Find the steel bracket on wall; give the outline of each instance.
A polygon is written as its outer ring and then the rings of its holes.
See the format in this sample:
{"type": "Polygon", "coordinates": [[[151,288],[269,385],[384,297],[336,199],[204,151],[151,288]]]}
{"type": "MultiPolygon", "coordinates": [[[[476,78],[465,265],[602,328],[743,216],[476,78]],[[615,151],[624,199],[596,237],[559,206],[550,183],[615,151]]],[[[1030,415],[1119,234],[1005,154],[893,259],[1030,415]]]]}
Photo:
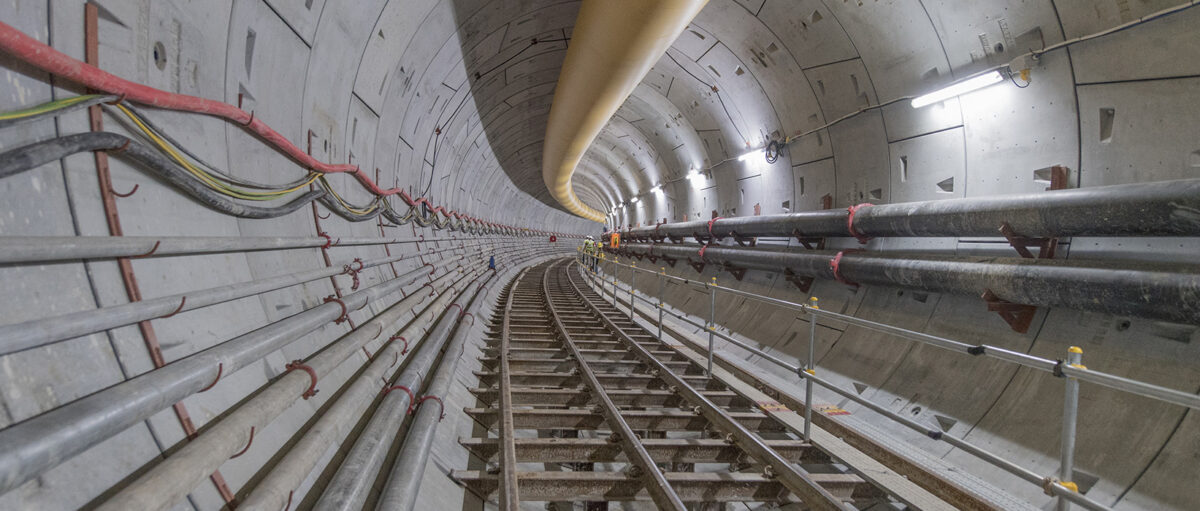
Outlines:
{"type": "Polygon", "coordinates": [[[800,244],[808,250],[823,250],[825,247],[825,237],[806,237],[797,229],[793,229],[792,234],[800,244]]]}
{"type": "Polygon", "coordinates": [[[981,298],[987,303],[987,307],[989,311],[997,313],[1015,332],[1024,334],[1028,332],[1037,309],[1038,308],[1032,305],[1014,303],[998,298],[990,289],[986,289],[981,298]]]}
{"type": "Polygon", "coordinates": [[[736,242],[737,242],[739,246],[745,247],[749,246],[750,247],[756,246],[757,242],[757,237],[745,237],[741,236],[735,231],[731,231],[731,235],[736,242]]]}
{"type": "Polygon", "coordinates": [[[727,272],[734,276],[737,281],[742,281],[745,274],[747,270],[744,268],[738,268],[728,263],[724,263],[722,269],[727,272]]]}
{"type": "Polygon", "coordinates": [[[789,268],[785,268],[784,271],[785,279],[793,284],[802,292],[807,293],[809,292],[814,281],[813,277],[800,276],[795,273],[789,268]]]}
{"type": "Polygon", "coordinates": [[[1053,259],[1055,255],[1058,242],[1058,237],[1044,238],[1033,238],[1020,235],[1016,233],[1009,223],[1005,222],[1001,224],[999,230],[1003,235],[1011,246],[1023,257],[1033,259],[1035,257],[1029,249],[1029,247],[1037,247],[1039,251],[1036,257],[1038,259],[1053,259]]]}
{"type": "Polygon", "coordinates": [[[688,263],[695,271],[699,273],[703,273],[704,267],[705,269],[707,263],[703,261],[693,261],[689,258],[688,263]]]}

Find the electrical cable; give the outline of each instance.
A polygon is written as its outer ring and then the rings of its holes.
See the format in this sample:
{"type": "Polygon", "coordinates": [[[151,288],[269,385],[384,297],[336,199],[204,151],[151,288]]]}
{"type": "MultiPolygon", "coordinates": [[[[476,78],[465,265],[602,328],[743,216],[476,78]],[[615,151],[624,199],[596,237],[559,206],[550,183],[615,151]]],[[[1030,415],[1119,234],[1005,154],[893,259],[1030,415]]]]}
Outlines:
{"type": "Polygon", "coordinates": [[[118,97],[110,95],[91,94],[65,98],[44,103],[25,109],[0,113],[0,128],[4,128],[50,116],[57,116],[97,104],[114,101],[118,97]]]}
{"type": "Polygon", "coordinates": [[[150,171],[155,176],[180,189],[207,207],[237,217],[262,219],[283,216],[325,195],[324,191],[308,192],[285,203],[269,207],[252,206],[235,202],[200,183],[187,172],[152,148],[119,134],[104,132],[90,132],[65,136],[19,147],[0,154],[0,178],[11,176],[63,158],[73,154],[89,151],[106,151],[134,161],[150,171]]]}
{"type": "Polygon", "coordinates": [[[220,175],[226,180],[232,183],[253,188],[268,189],[290,188],[307,184],[310,178],[307,176],[292,182],[280,185],[267,185],[236,177],[222,170],[217,166],[209,163],[186,148],[186,146],[171,136],[156,124],[143,112],[129,104],[121,105],[134,115],[144,124],[159,136],[195,162],[205,167],[210,171],[220,175]]]}

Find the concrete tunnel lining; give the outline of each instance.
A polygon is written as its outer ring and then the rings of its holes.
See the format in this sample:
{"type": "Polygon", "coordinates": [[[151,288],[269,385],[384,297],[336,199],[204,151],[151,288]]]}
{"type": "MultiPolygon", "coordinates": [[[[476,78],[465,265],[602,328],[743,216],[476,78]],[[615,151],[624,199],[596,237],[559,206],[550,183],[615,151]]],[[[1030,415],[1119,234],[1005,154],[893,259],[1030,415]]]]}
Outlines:
{"type": "MultiPolygon", "coordinates": [[[[827,194],[836,209],[864,202],[884,203],[1040,193],[1049,185],[1038,171],[1057,164],[1069,168],[1072,188],[1198,178],[1196,97],[1200,92],[1200,11],[1192,9],[1044,55],[1025,89],[1008,82],[919,110],[901,102],[866,111],[793,142],[775,164],[736,158],[772,138],[812,130],[863,108],[929,91],[1037,47],[1091,34],[1180,3],[1001,0],[978,5],[931,1],[711,0],[634,91],[580,163],[579,195],[590,207],[613,212],[609,227],[817,210],[827,194]]],[[[381,184],[488,221],[545,231],[599,235],[601,227],[561,211],[541,183],[541,146],[554,88],[580,3],[574,1],[369,0],[347,8],[325,1],[252,0],[132,2],[99,0],[99,67],[128,80],[240,106],[322,161],[357,164],[381,184]]],[[[948,430],[1045,474],[1056,473],[1062,386],[1057,378],[993,361],[965,360],[859,328],[821,327],[817,361],[827,376],[877,403],[948,430]]],[[[1061,359],[1070,345],[1084,346],[1086,363],[1113,373],[1193,393],[1200,389],[1196,326],[1064,309],[1039,309],[1028,334],[1017,334],[975,299],[873,286],[856,289],[819,279],[806,294],[777,274],[750,270],[740,282],[709,267],[701,276],[681,265],[670,272],[798,302],[818,295],[824,308],[928,333],[1061,359]]],[[[1200,422],[1185,409],[1083,385],[1076,465],[1089,496],[1119,509],[1188,509],[1194,500],[1200,422]]],[[[303,209],[271,220],[237,219],[208,209],[115,156],[109,159],[114,192],[139,191],[117,201],[125,236],[312,237],[319,229],[337,237],[426,236],[411,259],[364,270],[359,277],[367,287],[421,266],[426,255],[464,242],[472,255],[502,252],[501,241],[413,226],[390,228],[303,209]]],[[[153,369],[138,326],[126,326],[0,357],[1,429],[153,369]]],[[[93,505],[186,440],[177,418],[166,408],[1,497],[0,508],[62,509],[93,505]]],[[[0,181],[0,236],[109,236],[92,156],[78,153],[0,181]]],[[[73,261],[0,266],[6,324],[128,302],[120,270],[114,260],[73,261]]],[[[343,274],[152,321],[167,361],[179,359],[321,303],[322,298],[352,285],[343,274]]],[[[326,266],[321,249],[140,258],[132,262],[144,300],[326,266]]],[[[281,183],[303,169],[236,125],[212,117],[145,108],[146,115],[202,157],[245,179],[281,183]]],[[[466,416],[485,327],[476,325],[447,404],[417,505],[476,504],[445,473],[469,462],[457,439],[474,433],[466,416]]],[[[309,356],[348,330],[332,323],[222,379],[212,390],[183,399],[197,428],[219,419],[297,359],[309,356]]],[[[252,489],[272,460],[367,359],[356,355],[321,380],[328,393],[295,404],[256,436],[253,449],[220,467],[234,492],[252,489]]],[[[792,362],[803,358],[805,319],[733,299],[718,304],[718,323],[792,362]]],[[[0,20],[77,59],[84,59],[84,2],[15,2],[0,20]]],[[[1198,238],[1096,238],[1063,240],[1065,258],[1197,263],[1198,238]]],[[[858,419],[1039,507],[1050,501],[1039,489],[852,404],[842,405],[858,419]]],[[[2,112],[84,92],[3,55],[8,94],[0,94],[2,112]]],[[[1012,257],[1001,237],[876,238],[863,249],[1012,257]]],[[[0,129],[0,151],[89,129],[86,111],[0,129]]],[[[332,444],[295,494],[301,505],[312,505],[343,452],[332,444]]],[[[668,286],[667,302],[698,317],[708,314],[706,297],[688,288],[668,286]]],[[[216,510],[226,502],[207,480],[175,507],[216,510]]],[[[387,256],[383,246],[330,248],[332,265],[387,256]]],[[[327,181],[351,203],[372,199],[352,176],[330,175],[327,181]]],[[[545,257],[553,245],[532,236],[512,239],[545,257]]],[[[504,283],[526,261],[498,256],[504,283]]],[[[106,116],[105,129],[130,136],[130,125],[106,116]]],[[[858,248],[852,239],[829,239],[833,250],[858,248]]],[[[360,322],[379,310],[373,306],[350,316],[360,322]]],[[[484,300],[494,305],[502,282],[484,300]]]]}

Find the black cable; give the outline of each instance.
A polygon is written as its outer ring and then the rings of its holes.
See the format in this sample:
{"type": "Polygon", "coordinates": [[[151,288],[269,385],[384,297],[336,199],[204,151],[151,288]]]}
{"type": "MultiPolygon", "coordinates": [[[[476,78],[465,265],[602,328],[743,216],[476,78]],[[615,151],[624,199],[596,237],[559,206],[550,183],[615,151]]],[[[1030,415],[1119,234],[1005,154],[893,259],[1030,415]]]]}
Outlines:
{"type": "Polygon", "coordinates": [[[19,147],[0,154],[0,178],[15,175],[74,154],[92,151],[108,151],[111,155],[131,160],[150,172],[154,176],[183,191],[202,204],[212,209],[237,217],[259,219],[274,218],[288,214],[325,195],[326,191],[311,191],[282,204],[269,207],[255,206],[236,202],[208,188],[170,160],[159,154],[156,150],[118,134],[105,132],[96,132],[69,135],[19,147]]]}
{"type": "Polygon", "coordinates": [[[119,96],[111,95],[106,95],[87,100],[65,107],[15,119],[4,120],[0,120],[0,129],[42,119],[48,117],[56,117],[71,112],[89,107],[98,104],[116,101],[119,96]]]}
{"type": "MultiPolygon", "coordinates": [[[[310,177],[306,175],[290,183],[275,185],[267,185],[239,178],[206,161],[187,149],[186,145],[179,142],[162,129],[140,110],[127,103],[124,106],[136,115],[140,121],[162,138],[177,148],[184,154],[213,172],[218,174],[235,184],[253,188],[268,190],[289,189],[306,184],[310,177]]],[[[119,116],[113,116],[120,120],[124,119],[119,116]]]]}
{"type": "Polygon", "coordinates": [[[772,164],[776,163],[782,151],[782,145],[776,140],[771,140],[768,144],[764,152],[767,164],[772,164]]]}

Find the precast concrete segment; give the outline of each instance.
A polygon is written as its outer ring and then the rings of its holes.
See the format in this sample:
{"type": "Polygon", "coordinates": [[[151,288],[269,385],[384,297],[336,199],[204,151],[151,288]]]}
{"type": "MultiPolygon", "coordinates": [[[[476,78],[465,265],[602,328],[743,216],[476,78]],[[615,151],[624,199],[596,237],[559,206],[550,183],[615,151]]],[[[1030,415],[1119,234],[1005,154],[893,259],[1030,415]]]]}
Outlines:
{"type": "Polygon", "coordinates": [[[1190,179],[1081,188],[1020,195],[964,198],[889,204],[866,204],[855,208],[852,216],[848,209],[723,218],[672,223],[630,229],[622,232],[622,238],[638,240],[670,238],[783,237],[1001,237],[1001,225],[1008,224],[1013,232],[1024,237],[1111,236],[1200,236],[1200,179],[1190,179]]]}
{"type": "MultiPolygon", "coordinates": [[[[416,350],[397,377],[391,369],[402,347],[394,342],[374,355],[371,363],[341,390],[338,400],[326,409],[250,492],[238,509],[276,510],[283,508],[320,460],[328,445],[343,441],[355,423],[368,409],[381,391],[385,394],[374,408],[373,418],[383,413],[400,419],[388,424],[390,431],[377,430],[369,436],[360,436],[355,445],[370,458],[363,461],[364,465],[380,465],[400,422],[409,410],[411,399],[419,392],[425,377],[445,340],[444,331],[439,338],[425,334],[451,303],[466,289],[461,291],[453,287],[443,293],[397,335],[417,341],[416,346],[410,341],[408,348],[416,350]],[[398,386],[408,388],[407,392],[402,389],[387,390],[398,386]]],[[[459,280],[469,282],[477,278],[480,272],[474,271],[459,280]]],[[[359,463],[348,459],[354,466],[359,463]]]]}
{"type": "MultiPolygon", "coordinates": [[[[345,268],[356,263],[349,264],[290,274],[156,298],[7,325],[0,326],[0,355],[38,347],[63,340],[142,321],[164,317],[324,278],[348,273],[345,268]]],[[[430,264],[395,277],[406,285],[434,271],[430,264]]],[[[374,267],[405,259],[405,255],[361,262],[360,270],[374,267]]],[[[460,262],[464,257],[459,256],[442,264],[460,262]]]]}
{"type": "Polygon", "coordinates": [[[572,176],[585,152],[619,108],[666,50],[705,5],[708,0],[662,0],[651,2],[636,0],[583,0],[556,88],[547,126],[543,150],[543,179],[552,196],[570,212],[597,222],[605,221],[604,213],[582,203],[574,191],[572,176]]]}
{"type": "Polygon", "coordinates": [[[0,431],[0,493],[10,490],[30,479],[179,401],[210,386],[219,372],[231,374],[351,311],[402,289],[404,281],[394,279],[342,297],[341,303],[329,302],[288,317],[90,395],[31,418],[0,431]]]}
{"type": "MultiPolygon", "coordinates": [[[[445,399],[453,381],[457,364],[463,355],[466,341],[474,324],[474,314],[478,309],[476,301],[481,292],[478,287],[465,307],[461,307],[456,319],[453,336],[444,351],[436,373],[424,392],[426,397],[437,397],[436,403],[424,398],[418,405],[402,447],[396,457],[376,506],[377,511],[407,511],[413,508],[420,491],[420,483],[424,475],[428,458],[437,428],[445,414],[445,399]],[[468,323],[464,320],[468,317],[472,320],[468,323]]],[[[493,273],[480,286],[488,285],[496,277],[493,273]]]]}
{"type": "Polygon", "coordinates": [[[705,247],[701,257],[700,246],[691,245],[630,243],[621,248],[634,254],[672,257],[681,260],[693,259],[704,262],[741,268],[777,272],[788,270],[798,275],[832,280],[836,278],[855,284],[892,286],[927,291],[979,296],[989,289],[998,298],[1012,303],[1066,308],[1142,317],[1186,324],[1200,324],[1200,267],[1191,265],[1129,261],[930,256],[862,252],[796,251],[762,248],[705,247]]]}
{"type": "MultiPolygon", "coordinates": [[[[119,237],[99,236],[6,236],[0,247],[0,264],[33,263],[79,260],[107,259],[125,257],[134,258],[209,254],[328,247],[335,248],[339,247],[431,243],[450,239],[339,237],[333,234],[328,237],[216,237],[128,236],[119,237]]],[[[468,239],[475,240],[512,240],[514,236],[482,236],[468,239]]]]}
{"type": "MultiPolygon", "coordinates": [[[[422,293],[413,293],[395,303],[354,330],[332,342],[329,346],[303,363],[313,371],[315,378],[303,370],[291,370],[255,393],[253,397],[209,427],[197,438],[186,443],[177,451],[124,488],[101,505],[99,510],[168,509],[182,500],[209,474],[245,446],[251,446],[253,430],[264,431],[267,425],[303,396],[308,399],[306,391],[312,385],[319,385],[319,378],[330,373],[370,341],[382,336],[384,331],[394,331],[396,322],[427,297],[422,293]]],[[[458,276],[459,272],[450,272],[437,280],[435,287],[444,287],[451,276],[458,276]]],[[[437,308],[435,300],[426,308],[437,308]]]]}
{"type": "MultiPolygon", "coordinates": [[[[357,510],[363,508],[390,447],[399,431],[406,414],[410,414],[417,403],[410,400],[419,393],[428,371],[433,369],[433,362],[460,321],[464,308],[461,302],[474,300],[482,287],[490,281],[494,273],[487,272],[487,278],[482,282],[471,281],[454,299],[455,308],[447,308],[422,341],[415,357],[401,375],[386,387],[403,386],[411,391],[413,395],[400,391],[388,392],[383,399],[392,406],[384,407],[382,403],[374,409],[370,420],[355,441],[314,506],[318,510],[357,510]]],[[[438,396],[444,394],[430,388],[423,394],[438,396]]]]}

